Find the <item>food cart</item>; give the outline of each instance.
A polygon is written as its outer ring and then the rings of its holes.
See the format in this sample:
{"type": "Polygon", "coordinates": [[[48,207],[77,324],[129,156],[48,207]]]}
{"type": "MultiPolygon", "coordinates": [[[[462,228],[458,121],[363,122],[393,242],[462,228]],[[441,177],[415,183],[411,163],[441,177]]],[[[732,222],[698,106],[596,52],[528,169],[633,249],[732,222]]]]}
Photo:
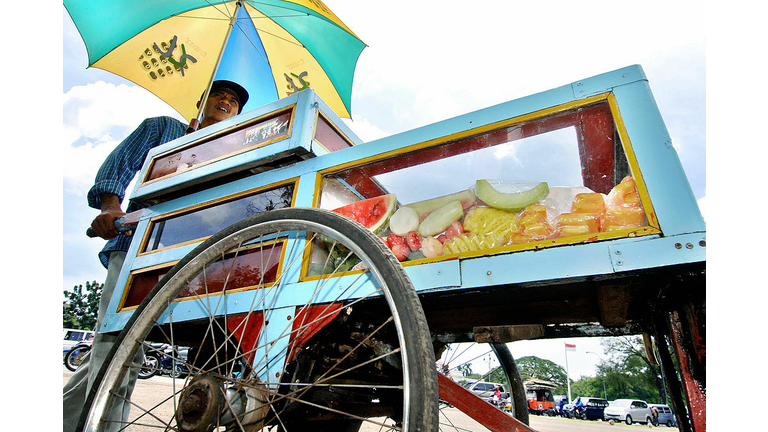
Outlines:
{"type": "Polygon", "coordinates": [[[148,341],[187,346],[189,375],[156,405],[133,407],[137,424],[151,423],[186,431],[237,430],[364,430],[370,423],[385,430],[438,430],[440,398],[492,430],[528,430],[524,388],[505,343],[520,339],[643,334],[653,341],[683,430],[705,430],[705,224],[641,67],[631,66],[364,144],[310,89],[159,146],[149,153],[130,199],[147,207],[134,217],[133,240],[100,331],[121,334],[111,364],[104,365],[81,422],[90,430],[97,430],[133,355],[148,341]],[[513,417],[477,400],[436,370],[435,361],[448,344],[474,341],[493,345],[518,401],[513,417]]]}

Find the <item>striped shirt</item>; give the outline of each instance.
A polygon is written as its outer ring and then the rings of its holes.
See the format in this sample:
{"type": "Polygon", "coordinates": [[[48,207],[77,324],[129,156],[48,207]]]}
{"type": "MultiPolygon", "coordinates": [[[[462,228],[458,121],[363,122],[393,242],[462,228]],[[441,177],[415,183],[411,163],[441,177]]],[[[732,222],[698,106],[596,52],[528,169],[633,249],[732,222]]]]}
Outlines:
{"type": "MultiPolygon", "coordinates": [[[[115,148],[105,160],[97,173],[95,181],[87,196],[89,206],[97,209],[101,209],[101,195],[106,193],[117,195],[123,201],[126,189],[135,175],[141,168],[150,149],[178,138],[185,134],[187,126],[179,121],[170,117],[155,117],[147,119],[115,148]]],[[[108,267],[109,254],[113,251],[127,251],[132,238],[121,233],[116,238],[109,240],[99,254],[99,258],[104,267],[108,267]]],[[[126,212],[132,212],[142,207],[132,202],[127,207],[126,212]]]]}

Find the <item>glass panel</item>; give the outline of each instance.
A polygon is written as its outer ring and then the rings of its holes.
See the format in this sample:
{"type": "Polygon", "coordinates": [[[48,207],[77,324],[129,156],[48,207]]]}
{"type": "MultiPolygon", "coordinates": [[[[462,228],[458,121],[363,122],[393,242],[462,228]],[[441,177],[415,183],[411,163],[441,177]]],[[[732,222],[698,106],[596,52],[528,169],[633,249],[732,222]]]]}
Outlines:
{"type": "Polygon", "coordinates": [[[603,101],[448,142],[326,175],[320,197],[320,208],[334,209],[365,199],[390,194],[396,194],[399,209],[378,235],[386,238],[393,252],[408,231],[414,231],[407,248],[397,247],[402,253],[398,258],[412,260],[501,248],[519,244],[536,243],[538,247],[557,244],[561,238],[571,237],[571,241],[591,241],[600,233],[622,230],[631,235],[629,230],[647,226],[647,221],[608,103],[603,101]],[[435,210],[452,200],[454,207],[435,210]],[[399,218],[409,212],[402,207],[411,207],[411,217],[399,218]],[[401,222],[393,228],[393,221],[401,222]]]}
{"type": "MultiPolygon", "coordinates": [[[[222,292],[226,283],[227,291],[267,285],[276,282],[279,271],[283,241],[268,245],[259,245],[241,251],[222,261],[218,261],[204,272],[207,285],[207,291],[202,279],[202,274],[191,281],[187,287],[182,290],[177,298],[181,299],[222,292]]],[[[130,307],[139,305],[159,281],[171,269],[169,267],[134,274],[125,301],[122,307],[130,307]]]]}
{"type": "Polygon", "coordinates": [[[324,147],[331,152],[353,146],[333,128],[323,116],[318,115],[317,123],[315,133],[315,140],[319,142],[324,147]]]}
{"type": "Polygon", "coordinates": [[[153,162],[145,181],[155,180],[172,174],[190,169],[196,166],[238,153],[262,146],[287,136],[289,129],[291,117],[291,112],[287,111],[276,116],[259,122],[223,136],[182,149],[156,158],[153,162]]]}
{"type": "Polygon", "coordinates": [[[234,223],[264,211],[292,206],[294,183],[273,189],[249,195],[158,221],[152,222],[150,238],[142,251],[146,252],[203,238],[210,236],[234,223]]]}

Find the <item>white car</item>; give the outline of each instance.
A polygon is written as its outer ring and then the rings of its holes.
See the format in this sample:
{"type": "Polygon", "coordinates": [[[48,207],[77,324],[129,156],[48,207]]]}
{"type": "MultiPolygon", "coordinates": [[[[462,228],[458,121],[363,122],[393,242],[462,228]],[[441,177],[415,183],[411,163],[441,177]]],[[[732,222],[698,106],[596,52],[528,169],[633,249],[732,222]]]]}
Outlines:
{"type": "Polygon", "coordinates": [[[652,422],[652,414],[649,406],[645,401],[629,399],[620,399],[610,402],[609,406],[604,409],[604,419],[607,421],[613,420],[624,421],[628,426],[635,422],[645,423],[647,424],[652,422]]]}
{"type": "Polygon", "coordinates": [[[81,342],[87,341],[93,338],[94,333],[93,331],[70,329],[64,329],[63,340],[63,347],[64,355],[74,346],[81,342]]]}
{"type": "Polygon", "coordinates": [[[502,393],[506,393],[506,390],[502,384],[478,381],[474,382],[465,383],[463,387],[472,392],[479,397],[491,403],[494,395],[495,389],[500,387],[502,393]]]}

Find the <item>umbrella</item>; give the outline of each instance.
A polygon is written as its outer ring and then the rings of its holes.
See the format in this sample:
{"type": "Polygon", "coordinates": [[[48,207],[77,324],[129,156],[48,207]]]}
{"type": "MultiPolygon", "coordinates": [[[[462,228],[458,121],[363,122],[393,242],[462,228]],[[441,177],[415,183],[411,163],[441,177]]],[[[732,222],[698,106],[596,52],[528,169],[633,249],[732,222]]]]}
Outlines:
{"type": "Polygon", "coordinates": [[[353,75],[358,57],[366,45],[320,0],[269,0],[247,1],[195,0],[65,0],[64,5],[84,41],[88,56],[88,65],[117,74],[152,92],[189,120],[199,114],[195,105],[214,79],[225,79],[239,83],[249,91],[250,97],[244,109],[255,108],[310,87],[341,117],[349,118],[353,75]]]}

